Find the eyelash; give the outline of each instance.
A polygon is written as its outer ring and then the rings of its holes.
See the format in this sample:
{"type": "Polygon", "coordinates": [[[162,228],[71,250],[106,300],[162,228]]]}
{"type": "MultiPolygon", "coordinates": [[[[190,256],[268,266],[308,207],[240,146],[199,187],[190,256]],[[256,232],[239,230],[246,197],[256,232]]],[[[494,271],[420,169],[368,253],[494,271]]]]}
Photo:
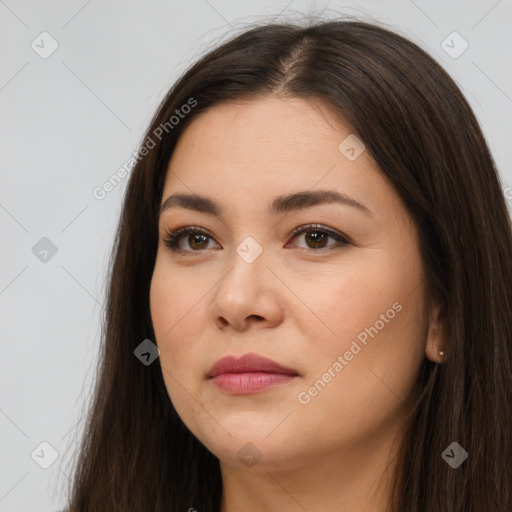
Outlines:
{"type": "MultiPolygon", "coordinates": [[[[173,232],[166,232],[163,240],[164,244],[174,252],[187,253],[200,253],[206,250],[185,250],[178,247],[180,239],[185,235],[198,234],[204,235],[213,239],[206,231],[201,228],[192,226],[188,226],[177,229],[173,232]]],[[[351,243],[347,237],[328,228],[317,224],[311,224],[313,225],[301,226],[295,229],[291,234],[292,239],[304,233],[311,232],[325,234],[337,241],[342,247],[351,243]]],[[[313,249],[308,249],[314,252],[322,252],[332,250],[332,246],[327,248],[313,249]]]]}

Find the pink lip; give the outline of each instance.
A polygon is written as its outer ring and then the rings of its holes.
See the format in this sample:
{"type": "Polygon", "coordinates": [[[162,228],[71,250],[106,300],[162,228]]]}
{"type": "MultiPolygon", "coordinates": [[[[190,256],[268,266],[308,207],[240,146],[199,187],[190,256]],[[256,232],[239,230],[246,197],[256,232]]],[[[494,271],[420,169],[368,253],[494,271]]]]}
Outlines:
{"type": "Polygon", "coordinates": [[[256,354],[246,354],[240,358],[229,356],[222,358],[215,363],[209,371],[208,376],[217,387],[227,392],[235,394],[246,394],[258,392],[276,386],[289,382],[299,376],[295,370],[283,366],[274,361],[260,356],[256,354]]]}

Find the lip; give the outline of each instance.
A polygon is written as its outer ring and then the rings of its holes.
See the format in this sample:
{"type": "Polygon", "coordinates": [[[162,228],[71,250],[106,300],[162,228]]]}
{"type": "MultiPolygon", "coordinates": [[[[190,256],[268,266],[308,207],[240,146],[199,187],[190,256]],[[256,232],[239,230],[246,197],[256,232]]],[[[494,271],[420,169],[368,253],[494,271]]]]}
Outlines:
{"type": "Polygon", "coordinates": [[[276,373],[286,375],[299,375],[295,370],[281,365],[273,360],[260,356],[257,354],[249,353],[238,358],[234,356],[227,356],[220,359],[213,365],[208,373],[208,377],[215,377],[220,374],[231,373],[262,372],[269,373],[276,373]]]}
{"type": "Polygon", "coordinates": [[[208,377],[218,388],[229,393],[236,394],[247,394],[264,391],[264,390],[290,382],[299,376],[298,372],[292,368],[286,367],[270,359],[251,353],[238,358],[234,356],[227,356],[220,359],[214,364],[208,373],[208,377]]]}

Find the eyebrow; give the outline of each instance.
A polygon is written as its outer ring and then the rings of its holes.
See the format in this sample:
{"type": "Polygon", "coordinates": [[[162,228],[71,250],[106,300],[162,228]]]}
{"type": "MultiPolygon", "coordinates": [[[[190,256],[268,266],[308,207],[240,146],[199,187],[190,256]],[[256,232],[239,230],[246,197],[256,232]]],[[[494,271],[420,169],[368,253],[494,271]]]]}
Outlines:
{"type": "MultiPolygon", "coordinates": [[[[319,190],[317,191],[301,191],[285,195],[277,196],[267,207],[267,213],[271,215],[277,215],[311,207],[323,204],[335,203],[356,208],[369,215],[373,215],[371,211],[365,206],[359,202],[345,194],[332,190],[319,190]]],[[[162,205],[158,215],[159,217],[166,210],[172,207],[179,207],[213,215],[219,217],[223,217],[223,210],[220,204],[211,198],[194,194],[177,193],[168,197],[162,205]]]]}

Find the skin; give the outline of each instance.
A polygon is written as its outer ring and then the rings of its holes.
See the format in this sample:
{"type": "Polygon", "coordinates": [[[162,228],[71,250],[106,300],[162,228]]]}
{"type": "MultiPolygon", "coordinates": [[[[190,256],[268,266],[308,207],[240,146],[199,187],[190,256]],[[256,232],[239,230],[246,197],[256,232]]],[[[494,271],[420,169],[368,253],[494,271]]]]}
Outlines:
{"type": "Polygon", "coordinates": [[[150,293],[150,307],[166,387],[172,403],[188,428],[220,461],[223,484],[221,512],[248,511],[383,511],[389,498],[391,478],[402,429],[411,412],[420,365],[424,357],[438,362],[439,339],[438,310],[427,316],[424,280],[416,227],[400,199],[366,149],[354,162],[347,159],[337,147],[352,131],[347,123],[335,117],[322,102],[272,96],[263,99],[219,104],[195,118],[182,135],[170,161],[161,202],[176,192],[202,194],[219,202],[225,211],[223,218],[175,206],[162,212],[159,223],[160,239],[150,293]],[[289,383],[251,395],[232,395],[217,389],[207,377],[208,370],[220,357],[253,352],[295,369],[299,376],[289,383]],[[331,202],[271,217],[265,205],[281,194],[322,189],[342,192],[369,208],[371,215],[349,206],[331,202]],[[396,302],[402,307],[362,348],[339,372],[331,370],[331,380],[306,405],[298,400],[351,346],[357,335],[377,322],[396,302]],[[198,226],[209,232],[205,240],[184,234],[179,244],[185,253],[174,253],[163,241],[167,233],[184,226],[198,226]],[[318,223],[350,238],[344,246],[329,236],[318,245],[309,237],[319,229],[290,236],[294,228],[318,223]],[[263,252],[250,264],[235,251],[248,235],[257,240],[263,252]],[[237,454],[249,441],[254,447],[244,449],[262,456],[249,467],[237,454]]]}

